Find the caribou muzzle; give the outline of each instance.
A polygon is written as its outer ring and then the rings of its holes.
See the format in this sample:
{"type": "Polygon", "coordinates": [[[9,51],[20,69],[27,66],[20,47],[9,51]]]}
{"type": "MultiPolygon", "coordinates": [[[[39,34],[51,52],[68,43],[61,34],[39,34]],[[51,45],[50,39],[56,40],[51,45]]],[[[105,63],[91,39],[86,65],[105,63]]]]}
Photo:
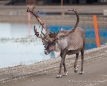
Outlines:
{"type": "Polygon", "coordinates": [[[49,51],[45,49],[44,52],[47,56],[50,52],[49,51]]]}

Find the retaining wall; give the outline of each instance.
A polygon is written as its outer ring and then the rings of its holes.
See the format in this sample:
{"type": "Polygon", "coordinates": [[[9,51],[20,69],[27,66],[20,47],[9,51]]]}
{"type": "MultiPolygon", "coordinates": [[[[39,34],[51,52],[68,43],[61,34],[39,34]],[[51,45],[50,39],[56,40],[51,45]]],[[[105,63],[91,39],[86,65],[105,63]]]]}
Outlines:
{"type": "MultiPolygon", "coordinates": [[[[92,25],[93,23],[92,15],[95,15],[93,14],[97,15],[98,24],[103,25],[107,25],[107,17],[105,16],[103,16],[103,12],[107,7],[106,5],[100,6],[99,8],[99,5],[93,6],[95,5],[89,6],[85,5],[85,6],[83,5],[81,6],[62,6],[64,7],[58,6],[36,6],[35,11],[35,12],[39,10],[41,12],[54,12],[58,13],[56,12],[62,13],[62,15],[42,15],[40,16],[44,23],[47,24],[57,24],[68,25],[72,25],[70,24],[74,25],[76,20],[75,14],[72,12],[68,12],[67,10],[69,9],[73,9],[73,8],[77,9],[78,12],[80,16],[80,25],[84,24],[84,23],[88,25],[92,25]],[[64,15],[64,12],[69,13],[73,13],[72,15],[64,15]]],[[[27,6],[0,6],[0,22],[24,22],[22,23],[28,22],[27,10],[27,6]]],[[[37,23],[36,19],[34,18],[36,17],[33,17],[30,22],[33,23],[37,23]]]]}

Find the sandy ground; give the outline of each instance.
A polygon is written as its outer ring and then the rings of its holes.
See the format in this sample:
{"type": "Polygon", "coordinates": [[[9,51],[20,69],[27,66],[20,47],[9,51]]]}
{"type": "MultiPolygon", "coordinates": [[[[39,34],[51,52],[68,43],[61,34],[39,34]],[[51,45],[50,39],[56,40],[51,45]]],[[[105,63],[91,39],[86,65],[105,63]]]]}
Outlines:
{"type": "MultiPolygon", "coordinates": [[[[53,59],[38,63],[32,65],[24,66],[20,66],[9,68],[0,69],[0,86],[107,86],[107,52],[107,45],[106,45],[99,48],[94,49],[86,51],[85,52],[84,73],[85,72],[83,75],[79,75],[78,73],[74,73],[73,65],[74,63],[74,58],[72,58],[76,56],[67,56],[66,60],[66,64],[69,74],[68,72],[68,76],[64,76],[61,78],[56,78],[56,76],[58,72],[60,60],[60,58],[57,58],[53,59]]],[[[79,71],[80,69],[80,64],[81,60],[79,59],[78,63],[79,67],[79,71]]]]}

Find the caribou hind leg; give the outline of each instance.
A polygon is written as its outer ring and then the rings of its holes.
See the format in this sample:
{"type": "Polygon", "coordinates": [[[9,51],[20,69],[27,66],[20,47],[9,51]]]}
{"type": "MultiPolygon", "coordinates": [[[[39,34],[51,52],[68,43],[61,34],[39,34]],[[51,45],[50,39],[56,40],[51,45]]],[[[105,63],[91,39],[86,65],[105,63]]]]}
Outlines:
{"type": "Polygon", "coordinates": [[[79,74],[83,74],[84,73],[83,69],[84,57],[84,47],[81,51],[81,70],[79,74]]]}
{"type": "Polygon", "coordinates": [[[78,68],[77,64],[79,53],[76,53],[76,56],[74,66],[74,72],[77,73],[78,72],[78,68]]]}

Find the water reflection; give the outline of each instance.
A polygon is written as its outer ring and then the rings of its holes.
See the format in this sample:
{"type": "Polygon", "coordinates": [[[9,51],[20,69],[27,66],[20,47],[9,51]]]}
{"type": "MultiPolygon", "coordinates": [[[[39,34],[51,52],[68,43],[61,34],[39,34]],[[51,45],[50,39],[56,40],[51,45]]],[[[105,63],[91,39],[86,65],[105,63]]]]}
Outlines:
{"type": "MultiPolygon", "coordinates": [[[[0,63],[0,68],[11,66],[13,66],[23,64],[31,64],[37,62],[54,57],[53,53],[49,54],[50,55],[45,55],[44,52],[44,48],[42,44],[41,40],[34,36],[34,33],[33,28],[34,24],[31,25],[30,34],[29,36],[28,24],[27,26],[27,24],[23,24],[7,23],[1,23],[0,26],[0,60],[1,58],[0,63]]],[[[93,26],[90,27],[84,26],[85,27],[81,27],[84,29],[86,38],[87,38],[86,41],[86,49],[90,49],[96,47],[95,41],[95,37],[94,33],[93,26]]],[[[100,27],[99,29],[99,33],[101,42],[101,44],[103,44],[107,42],[107,30],[106,26],[104,29],[104,27],[100,27]]],[[[68,30],[73,27],[71,26],[56,26],[48,25],[47,28],[52,32],[56,32],[57,34],[58,30],[62,30],[64,29],[68,30]]],[[[35,25],[39,32],[40,32],[41,28],[41,27],[38,26],[40,25],[35,25]]]]}
{"type": "MultiPolygon", "coordinates": [[[[28,28],[27,24],[17,24],[1,23],[0,26],[0,60],[1,58],[0,63],[0,68],[5,67],[18,65],[25,64],[29,64],[41,61],[46,59],[50,59],[48,58],[52,57],[50,53],[50,55],[45,55],[44,52],[44,46],[42,44],[41,40],[37,38],[34,36],[33,27],[35,25],[31,25],[30,36],[28,34],[28,28]]],[[[36,24],[36,28],[42,28],[37,25],[36,24]]],[[[40,31],[40,29],[37,30],[40,31]]]]}

